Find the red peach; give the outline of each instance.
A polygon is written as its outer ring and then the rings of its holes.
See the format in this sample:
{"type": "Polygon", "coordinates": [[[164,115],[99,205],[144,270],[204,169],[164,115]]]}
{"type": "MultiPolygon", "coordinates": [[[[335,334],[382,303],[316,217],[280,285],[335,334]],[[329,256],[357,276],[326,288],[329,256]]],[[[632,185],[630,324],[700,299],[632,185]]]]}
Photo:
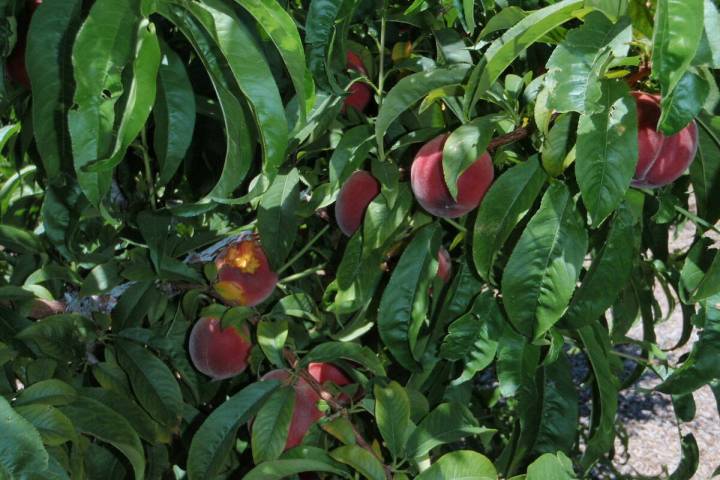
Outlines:
{"type": "MultiPolygon", "coordinates": [[[[348,107],[352,107],[359,112],[363,112],[369,103],[372,95],[370,87],[364,83],[355,82],[350,86],[348,94],[343,103],[342,112],[344,113],[348,107]]],[[[361,58],[353,52],[348,51],[346,57],[347,69],[359,72],[364,75],[367,75],[367,71],[361,58]]]]}
{"type": "Polygon", "coordinates": [[[216,259],[215,263],[218,273],[214,288],[224,301],[232,305],[251,307],[257,305],[269,297],[278,282],[277,274],[271,270],[268,260],[258,241],[253,238],[249,238],[235,243],[226,248],[216,259]]]}
{"type": "Polygon", "coordinates": [[[438,254],[438,264],[437,276],[442,279],[444,283],[448,282],[452,273],[452,267],[451,258],[448,251],[444,247],[440,247],[438,254]]]}
{"type": "Polygon", "coordinates": [[[232,326],[222,329],[220,320],[212,317],[205,317],[197,321],[192,329],[189,340],[189,351],[191,359],[196,369],[216,380],[226,379],[242,373],[246,369],[250,350],[252,346],[248,325],[244,324],[239,330],[232,326]]]}
{"type": "Polygon", "coordinates": [[[697,124],[693,121],[678,133],[668,137],[656,129],[661,114],[660,97],[642,92],[632,92],[637,104],[638,126],[638,162],[632,185],[640,187],[656,188],[673,182],[682,175],[695,158],[698,142],[697,124]]]}
{"type": "MultiPolygon", "coordinates": [[[[308,372],[316,381],[322,385],[327,382],[334,383],[336,386],[341,387],[352,383],[343,372],[332,364],[319,362],[317,363],[310,363],[308,366],[308,372]]],[[[337,400],[344,402],[350,400],[343,392],[337,400]]],[[[327,400],[330,394],[328,392],[324,392],[322,396],[327,400]]]]}
{"type": "Polygon", "coordinates": [[[422,207],[433,215],[445,218],[454,218],[464,215],[478,206],[494,178],[493,164],[490,156],[486,151],[469,167],[460,175],[457,181],[457,201],[453,200],[445,183],[442,164],[443,148],[449,134],[441,134],[424,145],[416,155],[411,168],[411,187],[416,198],[422,207]]]}
{"type": "MultiPolygon", "coordinates": [[[[318,409],[317,405],[321,398],[304,378],[298,376],[294,378],[295,402],[288,436],[285,447],[285,451],[302,443],[303,438],[312,425],[325,415],[318,409]]],[[[310,363],[307,370],[313,378],[319,383],[333,382],[340,386],[352,383],[339,369],[330,364],[324,363],[310,363]]],[[[287,384],[291,379],[291,373],[286,370],[279,369],[268,372],[260,380],[278,380],[287,384]]]]}
{"type": "Polygon", "coordinates": [[[362,223],[366,209],[371,202],[380,192],[380,184],[370,173],[361,170],[353,173],[342,186],[336,200],[335,211],[336,220],[341,231],[348,236],[352,236],[362,223]]]}

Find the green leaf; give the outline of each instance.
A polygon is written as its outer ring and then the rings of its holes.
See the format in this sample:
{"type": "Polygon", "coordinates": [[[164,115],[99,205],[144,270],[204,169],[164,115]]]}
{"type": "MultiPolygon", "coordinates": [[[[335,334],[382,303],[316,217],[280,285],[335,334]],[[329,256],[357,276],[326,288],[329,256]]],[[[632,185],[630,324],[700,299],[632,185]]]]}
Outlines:
{"type": "Polygon", "coordinates": [[[115,343],[119,363],[128,375],[135,395],[139,402],[151,415],[163,425],[168,426],[176,425],[179,421],[182,404],[182,397],[177,380],[171,371],[164,363],[148,350],[133,342],[119,339],[115,343]]]}
{"type": "Polygon", "coordinates": [[[595,256],[591,265],[580,286],[574,295],[563,324],[573,328],[579,328],[596,321],[607,309],[611,307],[630,279],[634,263],[640,251],[640,230],[639,219],[628,202],[624,202],[617,211],[612,222],[608,236],[595,256]]]}
{"type": "Polygon", "coordinates": [[[478,272],[482,278],[489,282],[493,281],[493,267],[501,248],[515,227],[529,211],[541,189],[545,183],[546,177],[536,157],[532,157],[527,161],[509,169],[492,184],[479,208],[475,223],[472,237],[473,259],[478,272]]]}
{"type": "Polygon", "coordinates": [[[496,480],[498,475],[496,470],[491,461],[486,457],[478,452],[467,450],[459,450],[446,454],[441,457],[428,469],[416,477],[416,480],[496,480]]]}
{"type": "Polygon", "coordinates": [[[119,284],[123,281],[120,275],[119,267],[117,261],[111,260],[112,261],[97,266],[91,270],[83,282],[79,295],[83,297],[107,292],[119,284]]]}
{"type": "Polygon", "coordinates": [[[71,404],[60,407],[61,412],[66,415],[80,432],[90,435],[117,448],[128,460],[133,469],[135,478],[139,480],[143,480],[146,464],[142,444],[137,434],[125,418],[100,402],[87,397],[80,396],[71,404]]]}
{"type": "Polygon", "coordinates": [[[444,358],[455,361],[464,360],[463,372],[457,381],[461,382],[471,379],[475,373],[484,369],[493,361],[497,350],[498,342],[504,319],[497,303],[490,291],[484,291],[476,299],[471,310],[450,324],[447,335],[440,348],[440,355],[444,358]]]}
{"type": "Polygon", "coordinates": [[[432,91],[439,88],[462,84],[469,70],[468,65],[460,65],[447,68],[440,68],[426,72],[415,73],[403,78],[386,94],[376,120],[375,129],[375,134],[381,158],[384,156],[384,149],[383,138],[389,127],[400,115],[414,104],[432,91]]]}
{"type": "Polygon", "coordinates": [[[656,10],[652,55],[652,75],[660,84],[663,98],[670,96],[692,62],[702,38],[703,28],[704,9],[703,0],[658,0],[656,10]]]}
{"type": "Polygon", "coordinates": [[[443,146],[442,161],[445,184],[453,199],[457,198],[458,190],[457,183],[458,179],[485,151],[495,131],[493,123],[494,116],[488,115],[477,119],[467,124],[460,126],[449,135],[443,146]]]}
{"type": "Polygon", "coordinates": [[[410,419],[410,401],[407,392],[399,383],[392,381],[385,388],[378,384],[374,385],[375,407],[375,417],[378,428],[393,458],[400,457],[404,452],[407,440],[414,426],[410,419]]]}
{"type": "Polygon", "coordinates": [[[482,62],[475,67],[471,81],[465,96],[465,111],[469,112],[479,99],[485,95],[504,71],[525,49],[542,38],[550,31],[575,17],[575,12],[583,7],[583,0],[563,0],[552,5],[534,11],[516,23],[499,38],[493,42],[486,51],[482,62]]]}
{"type": "Polygon", "coordinates": [[[165,185],[170,181],[180,166],[191,143],[195,126],[196,116],[196,105],[194,91],[186,69],[179,55],[162,41],[161,48],[162,55],[157,78],[157,94],[153,112],[155,128],[154,137],[154,150],[156,154],[159,167],[158,185],[165,185]]]}
{"type": "Polygon", "coordinates": [[[561,452],[557,452],[557,454],[547,453],[541,456],[528,466],[526,480],[576,480],[577,478],[574,472],[572,462],[566,455],[561,452]]]}
{"type": "Polygon", "coordinates": [[[502,290],[504,305],[510,320],[517,330],[527,336],[540,337],[556,323],[564,313],[574,290],[587,248],[587,232],[568,189],[563,183],[554,183],[545,193],[538,212],[534,215],[523,232],[509,259],[502,278],[502,290]]]}
{"type": "Polygon", "coordinates": [[[60,445],[71,440],[75,439],[77,435],[74,427],[70,420],[56,408],[50,405],[45,405],[35,404],[16,407],[16,411],[34,426],[38,430],[45,445],[54,446],[60,445]]]}
{"type": "Polygon", "coordinates": [[[584,18],[585,23],[580,27],[569,32],[565,39],[554,51],[547,62],[548,73],[545,81],[550,93],[548,106],[556,111],[563,112],[575,111],[581,113],[597,112],[603,105],[600,101],[603,95],[601,81],[609,62],[613,56],[619,58],[626,56],[632,39],[632,30],[628,18],[624,17],[617,23],[613,23],[601,12],[592,12],[584,18]]]}
{"type": "Polygon", "coordinates": [[[372,146],[372,131],[368,125],[359,125],[346,131],[333,151],[329,161],[329,175],[330,183],[335,187],[341,186],[354,171],[360,168],[360,167],[367,157],[372,146]]]}
{"type": "MultiPolygon", "coordinates": [[[[134,400],[130,398],[130,391],[126,392],[116,387],[111,387],[112,389],[89,387],[81,389],[81,394],[86,397],[96,400],[114,411],[124,417],[143,440],[152,443],[170,443],[173,428],[163,427],[149,416],[134,400]]],[[[122,369],[118,373],[123,374],[122,369]]]]}
{"type": "Polygon", "coordinates": [[[109,157],[90,163],[84,167],[86,171],[100,172],[110,170],[121,163],[130,144],[141,132],[149,116],[156,97],[156,80],[161,58],[159,41],[155,32],[155,25],[147,19],[142,19],[137,28],[137,44],[132,66],[133,75],[126,95],[124,95],[123,114],[116,134],[115,145],[109,157]]]}
{"type": "Polygon", "coordinates": [[[295,389],[291,386],[284,386],[274,391],[261,407],[253,423],[252,434],[252,447],[253,459],[256,464],[266,461],[276,460],[284,450],[291,424],[295,402],[295,389]]]}
{"type": "Polygon", "coordinates": [[[0,243],[9,250],[22,254],[42,254],[45,250],[41,241],[36,235],[26,230],[10,225],[0,225],[0,243]]]}
{"type": "Polygon", "coordinates": [[[543,367],[543,384],[540,415],[537,435],[533,447],[534,451],[541,453],[553,453],[562,451],[571,454],[575,440],[578,421],[579,397],[573,381],[571,366],[565,354],[561,353],[556,361],[543,367]]]}
{"type": "Polygon", "coordinates": [[[311,459],[280,459],[272,461],[265,462],[255,467],[243,477],[243,480],[280,480],[304,472],[326,472],[341,476],[344,478],[349,478],[348,474],[334,463],[330,463],[311,459]]]}
{"type": "Polygon", "coordinates": [[[506,324],[498,343],[497,360],[496,366],[499,383],[500,393],[506,397],[514,396],[523,385],[527,385],[533,381],[540,356],[540,350],[538,346],[528,343],[527,338],[515,332],[510,325],[506,324]]]}
{"type": "Polygon", "coordinates": [[[297,95],[303,101],[299,102],[304,117],[311,109],[315,101],[314,87],[307,68],[303,44],[294,19],[282,4],[274,0],[234,0],[240,5],[257,21],[258,26],[262,28],[276,47],[286,66],[297,95]]]}
{"type": "Polygon", "coordinates": [[[637,116],[635,99],[631,96],[625,82],[609,80],[601,83],[602,96],[600,100],[601,109],[593,113],[581,115],[578,126],[577,141],[576,175],[584,203],[589,213],[594,227],[599,225],[618,207],[629,187],[635,172],[638,156],[637,116]]]}
{"type": "Polygon", "coordinates": [[[409,438],[407,444],[407,456],[411,458],[422,458],[437,446],[458,441],[464,438],[479,435],[489,438],[494,434],[495,430],[480,427],[477,420],[471,411],[464,405],[457,403],[442,403],[430,412],[420,423],[409,438]]]}
{"type": "Polygon", "coordinates": [[[29,405],[33,404],[52,405],[63,405],[73,402],[77,395],[77,391],[70,385],[58,379],[49,379],[41,381],[29,386],[21,391],[18,395],[14,403],[15,406],[29,405]]]}
{"type": "Polygon", "coordinates": [[[62,314],[44,318],[41,322],[33,323],[18,333],[17,338],[23,341],[36,351],[55,359],[62,361],[72,361],[85,352],[85,344],[94,338],[94,326],[91,321],[77,314],[62,314]]]}
{"type": "Polygon", "coordinates": [[[254,154],[255,140],[250,127],[251,117],[247,110],[239,100],[241,96],[231,79],[227,63],[213,38],[195,22],[185,10],[171,5],[161,4],[161,13],[175,24],[191,43],[203,63],[212,83],[222,111],[227,142],[224,165],[219,179],[207,196],[209,198],[225,198],[231,196],[234,190],[241,184],[250,168],[254,154]]]}
{"type": "Polygon", "coordinates": [[[305,27],[306,34],[305,39],[308,50],[308,64],[310,69],[321,88],[329,91],[337,87],[332,77],[331,66],[327,60],[334,45],[333,39],[337,33],[337,26],[342,20],[341,16],[344,4],[349,3],[344,0],[312,0],[307,11],[305,27]]]}
{"type": "Polygon", "coordinates": [[[655,388],[661,392],[676,395],[691,393],[713,379],[720,378],[720,365],[716,360],[720,354],[720,310],[717,306],[720,301],[720,294],[700,302],[701,306],[700,314],[704,320],[704,328],[700,333],[699,338],[693,346],[688,358],[661,383],[655,388]]]}
{"type": "Polygon", "coordinates": [[[681,444],[681,451],[682,455],[681,460],[678,466],[667,479],[672,480],[689,480],[694,476],[698,469],[699,465],[699,460],[700,454],[698,446],[694,436],[691,432],[682,437],[681,444]]]}
{"type": "Polygon", "coordinates": [[[429,284],[437,269],[437,251],[439,247],[439,229],[433,224],[419,230],[403,253],[384,291],[379,305],[377,322],[380,337],[400,365],[409,370],[416,370],[418,365],[413,353],[421,322],[425,319],[429,284]]]}
{"type": "Polygon", "coordinates": [[[32,472],[39,473],[47,470],[49,457],[47,452],[43,446],[40,434],[33,425],[16,412],[4,398],[0,395],[0,429],[2,433],[0,440],[0,474],[6,478],[22,478],[22,476],[32,472]]]}
{"type": "Polygon", "coordinates": [[[115,105],[123,94],[122,72],[132,60],[135,47],[135,37],[140,21],[139,0],[120,2],[113,0],[99,0],[94,3],[73,44],[73,63],[76,86],[73,106],[68,115],[75,169],[80,186],[90,202],[97,205],[109,191],[112,177],[106,173],[86,172],[85,167],[90,163],[108,156],[112,152],[115,115],[115,105]]]}
{"type": "Polygon", "coordinates": [[[273,267],[278,268],[282,265],[291,249],[295,239],[299,222],[297,211],[300,200],[300,181],[297,169],[292,169],[288,174],[278,175],[268,189],[262,196],[257,213],[257,223],[264,250],[273,267]]]}
{"type": "Polygon", "coordinates": [[[689,173],[697,203],[698,215],[710,223],[715,223],[720,217],[720,195],[715,194],[720,186],[720,116],[712,117],[706,114],[701,114],[697,120],[698,132],[698,154],[690,166],[689,173]]]}
{"type": "Polygon", "coordinates": [[[305,367],[312,362],[332,362],[339,359],[345,359],[359,364],[373,373],[374,375],[382,377],[386,376],[385,370],[376,353],[368,347],[356,343],[346,342],[325,342],[315,347],[305,355],[300,363],[301,366],[305,367]]]}
{"type": "Polygon", "coordinates": [[[702,279],[699,283],[696,289],[692,294],[692,298],[695,302],[707,299],[720,293],[720,251],[718,251],[702,279]]]}
{"type": "Polygon", "coordinates": [[[497,31],[506,30],[523,20],[528,14],[518,6],[509,6],[504,8],[499,12],[488,19],[487,23],[481,31],[477,39],[482,39],[497,31]]]}
{"type": "Polygon", "coordinates": [[[273,173],[284,163],[288,142],[288,125],[279,91],[269,66],[261,49],[245,25],[228,5],[219,0],[208,0],[203,3],[192,2],[186,5],[221,50],[229,67],[243,94],[250,104],[258,127],[260,140],[264,152],[263,171],[273,173]]]}
{"type": "Polygon", "coordinates": [[[381,463],[374,455],[367,450],[356,445],[347,445],[336,448],[330,452],[330,456],[337,461],[348,465],[356,470],[368,480],[386,480],[385,472],[381,463]]]}
{"type": "Polygon", "coordinates": [[[593,400],[593,417],[597,419],[593,424],[593,428],[584,453],[580,460],[581,467],[586,471],[600,458],[613,447],[615,418],[618,406],[618,383],[617,379],[610,369],[611,346],[607,331],[598,323],[577,330],[584,345],[591,364],[597,389],[597,395],[593,400]]]}
{"type": "Polygon", "coordinates": [[[78,26],[82,2],[78,0],[46,0],[33,16],[27,38],[26,67],[31,81],[33,94],[33,129],[37,148],[41,156],[46,175],[51,183],[57,183],[71,156],[66,112],[70,105],[72,96],[73,80],[68,48],[78,26]]]}
{"type": "Polygon", "coordinates": [[[566,113],[558,116],[554,124],[545,137],[541,153],[542,163],[543,167],[548,174],[554,177],[561,175],[565,170],[575,159],[575,146],[572,142],[574,138],[573,131],[576,126],[576,115],[572,113],[566,113]]]}
{"type": "Polygon", "coordinates": [[[275,366],[280,367],[284,366],[282,351],[288,336],[288,324],[287,320],[278,320],[274,321],[266,319],[262,319],[257,325],[257,333],[258,343],[266,356],[275,366]]]}
{"type": "Polygon", "coordinates": [[[220,472],[227,457],[235,443],[237,431],[256,412],[263,402],[279,386],[279,382],[271,381],[255,382],[241,390],[215,409],[202,424],[193,437],[188,454],[187,467],[187,475],[190,480],[211,479],[220,472]]]}
{"type": "Polygon", "coordinates": [[[677,133],[687,126],[698,114],[702,109],[705,102],[709,94],[710,86],[705,78],[688,71],[681,78],[676,87],[670,95],[662,97],[661,102],[662,111],[659,123],[659,129],[666,135],[672,135],[677,133]]]}

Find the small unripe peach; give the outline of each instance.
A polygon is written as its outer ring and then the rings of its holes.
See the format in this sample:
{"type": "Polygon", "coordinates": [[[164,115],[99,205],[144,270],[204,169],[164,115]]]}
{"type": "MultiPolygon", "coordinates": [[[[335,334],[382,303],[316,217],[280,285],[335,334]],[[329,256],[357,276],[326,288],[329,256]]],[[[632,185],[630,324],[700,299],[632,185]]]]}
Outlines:
{"type": "Polygon", "coordinates": [[[445,218],[452,218],[461,216],[476,208],[479,204],[494,178],[493,164],[489,154],[485,152],[460,175],[457,180],[457,200],[453,199],[445,183],[442,161],[443,155],[443,148],[449,134],[441,134],[424,145],[416,155],[411,168],[411,187],[416,198],[422,207],[433,215],[445,218]]]}
{"type": "Polygon", "coordinates": [[[654,188],[671,183],[682,175],[694,159],[697,150],[698,140],[698,133],[695,121],[693,121],[680,131],[672,136],[666,136],[656,129],[661,113],[659,96],[641,92],[632,92],[637,104],[638,126],[638,162],[633,182],[634,186],[654,188]]]}
{"type": "Polygon", "coordinates": [[[223,300],[229,304],[239,306],[255,306],[267,299],[274,289],[278,281],[277,274],[271,270],[268,260],[258,241],[252,237],[235,243],[226,248],[215,260],[217,271],[217,281],[213,287],[223,300]]]}
{"type": "Polygon", "coordinates": [[[440,247],[438,254],[438,265],[437,276],[441,279],[446,283],[448,282],[452,273],[452,265],[450,256],[448,251],[444,247],[440,247]]]}
{"type": "MultiPolygon", "coordinates": [[[[285,450],[292,448],[302,443],[303,438],[312,425],[325,415],[319,410],[317,405],[321,398],[308,382],[301,375],[294,378],[295,401],[285,450]]],[[[352,382],[338,369],[329,363],[309,363],[307,372],[321,385],[327,382],[332,382],[339,386],[347,385],[352,382]]],[[[291,378],[290,371],[279,369],[268,372],[260,380],[277,380],[287,384],[291,378]]]]}
{"type": "MultiPolygon", "coordinates": [[[[369,103],[372,95],[371,89],[366,83],[356,82],[350,86],[348,95],[344,100],[342,110],[343,114],[349,106],[360,112],[363,112],[369,103]]],[[[346,58],[348,70],[356,71],[364,75],[368,75],[361,58],[353,52],[348,51],[346,58]]]]}
{"type": "Polygon", "coordinates": [[[241,373],[246,369],[250,350],[252,346],[249,328],[245,323],[239,330],[232,325],[222,330],[220,320],[212,317],[204,317],[197,321],[193,327],[189,339],[189,351],[191,359],[195,368],[206,375],[218,380],[229,378],[241,373]]]}
{"type": "Polygon", "coordinates": [[[335,210],[336,220],[341,231],[348,236],[352,236],[362,223],[365,212],[368,206],[372,201],[380,192],[380,184],[371,174],[365,171],[356,171],[348,178],[341,188],[336,201],[335,210]]]}

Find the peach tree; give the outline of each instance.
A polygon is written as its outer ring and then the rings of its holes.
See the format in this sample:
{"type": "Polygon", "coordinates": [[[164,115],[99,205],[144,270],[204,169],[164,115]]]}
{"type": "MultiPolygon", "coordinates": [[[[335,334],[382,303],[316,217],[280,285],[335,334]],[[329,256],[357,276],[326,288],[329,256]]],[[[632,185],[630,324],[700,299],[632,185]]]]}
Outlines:
{"type": "MultiPolygon", "coordinates": [[[[720,401],[720,118],[720,14],[714,0],[0,0],[0,346],[0,479],[252,479],[309,478],[541,480],[611,478],[625,426],[618,419],[618,397],[642,378],[653,378],[656,391],[670,396],[678,424],[695,417],[694,391],[709,384],[720,401]],[[682,313],[682,332],[662,344],[655,329],[674,309],[682,313]]],[[[664,470],[669,479],[690,479],[703,459],[692,433],[662,440],[679,444],[682,456],[664,470]]]]}

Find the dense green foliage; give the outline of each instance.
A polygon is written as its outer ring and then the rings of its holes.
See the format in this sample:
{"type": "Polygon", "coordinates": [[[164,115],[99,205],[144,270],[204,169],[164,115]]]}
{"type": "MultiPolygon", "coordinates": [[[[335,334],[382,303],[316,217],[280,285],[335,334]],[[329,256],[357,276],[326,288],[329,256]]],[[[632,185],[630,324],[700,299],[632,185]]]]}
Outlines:
{"type": "MultiPolygon", "coordinates": [[[[610,475],[619,395],[647,371],[661,380],[656,390],[671,395],[680,422],[694,418],[693,390],[720,380],[720,254],[714,250],[720,216],[720,13],[711,0],[97,0],[0,1],[0,83],[0,479],[248,478],[497,479],[558,480],[610,475]],[[418,205],[410,185],[410,168],[418,147],[442,133],[450,134],[443,148],[443,176],[452,200],[461,197],[458,180],[486,149],[492,155],[495,179],[478,207],[454,220],[433,217],[418,205]],[[687,174],[657,189],[631,186],[643,145],[633,89],[661,94],[658,129],[669,136],[697,124],[697,152],[687,174]],[[213,289],[219,271],[213,260],[229,240],[254,230],[278,282],[271,296],[253,307],[226,305],[228,290],[213,289]],[[192,365],[187,337],[202,316],[220,318],[224,328],[249,328],[252,349],[242,374],[213,381],[192,365]],[[342,235],[332,211],[341,186],[357,170],[369,170],[381,186],[352,237],[342,235]],[[654,327],[666,317],[654,292],[682,309],[684,329],[674,349],[698,335],[690,354],[675,365],[657,343],[654,327]],[[299,446],[284,451],[294,412],[307,390],[320,412],[299,446]],[[348,385],[314,383],[305,370],[313,362],[333,363],[349,377],[348,385]],[[670,250],[668,239],[682,229],[695,229],[691,248],[670,250]],[[437,276],[440,246],[448,249],[453,268],[448,283],[437,276]],[[293,375],[260,381],[272,369],[292,369],[293,375]],[[361,95],[354,108],[343,105],[348,92],[361,95]],[[581,421],[583,401],[591,406],[590,416],[581,421]],[[639,323],[642,339],[627,335],[639,323]],[[348,66],[348,51],[361,60],[348,66]]],[[[700,462],[694,437],[664,440],[682,443],[683,459],[669,478],[690,479],[700,462]]]]}

